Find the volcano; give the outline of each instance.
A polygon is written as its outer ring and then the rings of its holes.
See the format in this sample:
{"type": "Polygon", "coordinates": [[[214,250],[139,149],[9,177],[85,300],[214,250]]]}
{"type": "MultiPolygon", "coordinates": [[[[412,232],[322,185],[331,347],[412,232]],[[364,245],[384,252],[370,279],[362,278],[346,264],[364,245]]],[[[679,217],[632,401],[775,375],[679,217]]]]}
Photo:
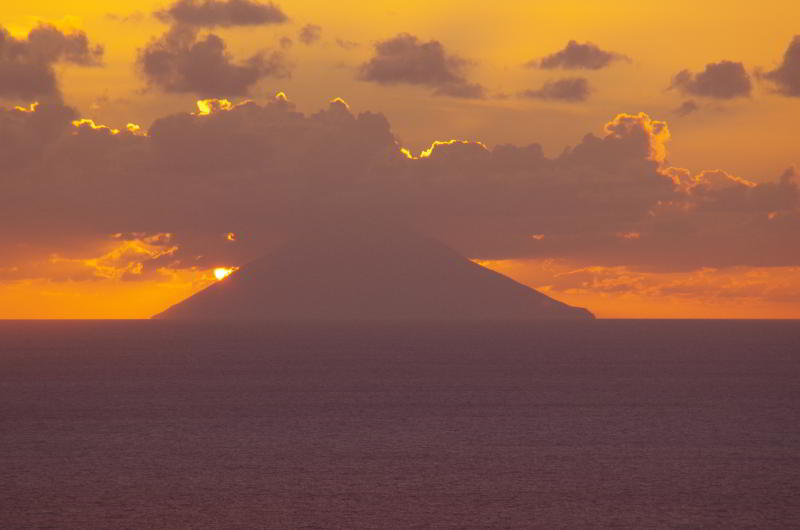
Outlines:
{"type": "Polygon", "coordinates": [[[280,248],[242,267],[227,277],[153,317],[159,319],[202,320],[345,321],[450,320],[496,320],[593,319],[593,315],[585,309],[567,305],[500,274],[474,263],[439,241],[405,230],[378,230],[368,227],[345,229],[316,229],[293,238],[280,248]]]}

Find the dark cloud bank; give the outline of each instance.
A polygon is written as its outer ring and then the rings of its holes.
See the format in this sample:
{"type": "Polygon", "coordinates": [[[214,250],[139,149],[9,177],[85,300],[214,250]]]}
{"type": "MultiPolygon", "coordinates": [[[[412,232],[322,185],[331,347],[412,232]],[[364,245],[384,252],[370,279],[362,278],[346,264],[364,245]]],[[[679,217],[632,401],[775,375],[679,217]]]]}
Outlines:
{"type": "MultiPolygon", "coordinates": [[[[129,131],[118,132],[75,120],[78,113],[60,104],[43,104],[31,109],[0,110],[0,161],[5,169],[0,180],[0,244],[19,260],[46,261],[51,255],[93,251],[112,237],[148,240],[150,245],[169,245],[169,251],[153,254],[135,278],[144,278],[159,266],[182,268],[244,263],[295,229],[334,224],[337,219],[354,218],[364,223],[387,221],[405,223],[446,242],[464,254],[475,258],[564,257],[595,264],[622,264],[658,270],[683,270],[706,266],[747,265],[800,265],[800,202],[796,175],[790,170],[777,179],[755,184],[718,170],[696,173],[668,166],[666,159],[667,125],[643,114],[616,116],[599,136],[591,134],[556,158],[544,157],[541,145],[485,147],[477,142],[440,142],[415,159],[402,150],[384,115],[368,112],[355,115],[339,100],[312,116],[301,114],[281,95],[268,104],[213,102],[203,105],[210,113],[176,113],[155,121],[146,135],[129,131]],[[230,231],[237,234],[235,243],[224,236],[230,231]]],[[[17,275],[33,274],[33,268],[20,266],[17,275]]]]}

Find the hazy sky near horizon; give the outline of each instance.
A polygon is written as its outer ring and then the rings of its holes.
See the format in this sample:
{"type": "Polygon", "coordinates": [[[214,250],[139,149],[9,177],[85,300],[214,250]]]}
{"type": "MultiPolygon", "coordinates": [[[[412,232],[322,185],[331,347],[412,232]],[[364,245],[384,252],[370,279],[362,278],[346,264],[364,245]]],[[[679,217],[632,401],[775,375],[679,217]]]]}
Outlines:
{"type": "Polygon", "coordinates": [[[149,1],[115,4],[84,0],[67,3],[35,0],[2,7],[0,21],[0,318],[147,317],[214,281],[213,268],[240,266],[281,240],[295,226],[324,221],[335,211],[399,219],[439,238],[474,259],[565,302],[587,306],[600,317],[800,317],[800,200],[796,167],[800,160],[800,3],[785,1],[750,3],[676,1],[659,4],[629,1],[405,2],[205,0],[149,1]]]}

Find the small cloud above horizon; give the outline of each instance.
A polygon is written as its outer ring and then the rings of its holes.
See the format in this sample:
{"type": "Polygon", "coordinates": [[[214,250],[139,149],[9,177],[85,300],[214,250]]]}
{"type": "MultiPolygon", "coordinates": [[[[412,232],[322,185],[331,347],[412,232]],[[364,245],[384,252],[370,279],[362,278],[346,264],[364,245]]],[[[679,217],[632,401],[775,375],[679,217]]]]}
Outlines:
{"type": "Polygon", "coordinates": [[[686,116],[692,113],[699,111],[699,105],[693,100],[687,100],[682,102],[680,106],[673,111],[676,114],[680,116],[686,116]]]}
{"type": "Polygon", "coordinates": [[[579,102],[586,101],[589,97],[591,93],[591,88],[587,79],[580,77],[571,77],[545,82],[540,89],[533,89],[524,91],[519,94],[522,98],[564,101],[567,102],[579,102]]]}
{"type": "Polygon", "coordinates": [[[196,27],[204,27],[208,28],[217,27],[247,26],[277,24],[288,22],[288,17],[279,6],[271,2],[265,4],[252,0],[177,0],[165,9],[157,11],[153,14],[161,21],[196,27]]]}
{"type": "Polygon", "coordinates": [[[298,40],[306,45],[310,45],[320,40],[322,33],[322,27],[318,25],[312,24],[307,24],[301,28],[298,33],[298,40]]]}
{"type": "Polygon", "coordinates": [[[402,33],[395,37],[376,43],[374,56],[359,67],[358,79],[383,85],[393,85],[402,84],[423,86],[435,89],[433,94],[468,99],[481,99],[485,97],[485,89],[480,84],[469,82],[466,78],[466,70],[473,63],[462,57],[448,53],[440,42],[434,40],[423,42],[413,35],[402,33]]]}
{"type": "Polygon", "coordinates": [[[741,62],[724,60],[717,63],[709,63],[702,72],[694,73],[686,69],[679,71],[672,79],[669,89],[674,89],[684,94],[715,99],[731,99],[741,97],[749,97],[752,89],[752,83],[749,75],[741,62]]]}
{"type": "Polygon", "coordinates": [[[138,52],[137,65],[149,86],[173,93],[190,93],[205,97],[223,97],[247,95],[255,84],[263,78],[284,78],[290,76],[290,67],[284,55],[276,51],[269,53],[259,52],[239,62],[234,62],[227,51],[225,41],[214,33],[199,37],[192,29],[176,26],[150,42],[138,52]]]}
{"type": "Polygon", "coordinates": [[[631,62],[630,58],[620,53],[603,50],[591,42],[581,44],[574,40],[570,40],[564,49],[539,59],[530,60],[526,65],[530,68],[553,69],[559,68],[564,69],[582,69],[597,70],[605,68],[616,62],[631,62]]]}

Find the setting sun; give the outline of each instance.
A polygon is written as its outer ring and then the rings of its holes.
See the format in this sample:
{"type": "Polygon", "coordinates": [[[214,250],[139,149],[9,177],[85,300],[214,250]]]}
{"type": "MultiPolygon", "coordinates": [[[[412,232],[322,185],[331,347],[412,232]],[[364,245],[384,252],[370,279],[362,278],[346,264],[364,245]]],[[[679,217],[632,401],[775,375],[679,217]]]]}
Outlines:
{"type": "Polygon", "coordinates": [[[231,268],[220,267],[214,269],[214,275],[217,280],[222,280],[227,277],[237,269],[231,268]]]}

